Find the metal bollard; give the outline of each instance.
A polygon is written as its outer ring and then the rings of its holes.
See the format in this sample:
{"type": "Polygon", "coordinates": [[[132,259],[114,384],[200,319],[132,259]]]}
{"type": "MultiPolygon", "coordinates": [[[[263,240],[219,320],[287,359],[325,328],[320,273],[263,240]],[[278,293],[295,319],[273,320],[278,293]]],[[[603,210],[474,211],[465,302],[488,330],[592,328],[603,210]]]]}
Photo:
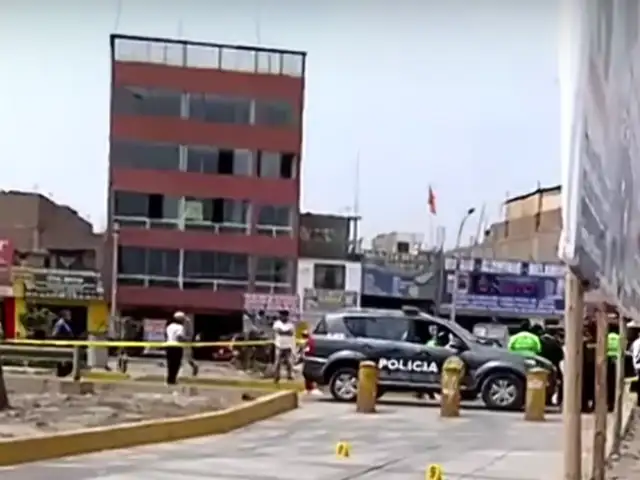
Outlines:
{"type": "Polygon", "coordinates": [[[525,409],[525,420],[530,421],[545,421],[546,393],[548,374],[547,370],[540,368],[533,368],[527,372],[527,383],[525,409]]]}
{"type": "Polygon", "coordinates": [[[356,407],[356,411],[360,413],[375,413],[376,409],[375,407],[377,396],[378,371],[376,363],[371,361],[364,361],[359,363],[358,381],[356,407]]]}
{"type": "Polygon", "coordinates": [[[460,415],[460,388],[465,372],[464,362],[458,356],[452,356],[447,359],[443,366],[441,384],[441,408],[440,412],[441,416],[446,418],[457,417],[460,415]]]}

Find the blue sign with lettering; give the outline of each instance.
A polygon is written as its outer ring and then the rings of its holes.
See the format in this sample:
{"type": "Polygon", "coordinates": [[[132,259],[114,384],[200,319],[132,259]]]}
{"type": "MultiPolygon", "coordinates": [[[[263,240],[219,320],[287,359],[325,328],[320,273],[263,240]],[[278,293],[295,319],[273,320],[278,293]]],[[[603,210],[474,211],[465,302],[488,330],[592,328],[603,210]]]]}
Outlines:
{"type": "Polygon", "coordinates": [[[469,315],[488,315],[522,317],[558,317],[564,315],[565,265],[558,264],[495,260],[487,259],[464,259],[446,258],[445,263],[445,273],[446,279],[441,308],[442,313],[450,312],[453,288],[457,288],[456,297],[456,312],[469,315]],[[456,262],[458,262],[458,284],[454,285],[456,262]]]}

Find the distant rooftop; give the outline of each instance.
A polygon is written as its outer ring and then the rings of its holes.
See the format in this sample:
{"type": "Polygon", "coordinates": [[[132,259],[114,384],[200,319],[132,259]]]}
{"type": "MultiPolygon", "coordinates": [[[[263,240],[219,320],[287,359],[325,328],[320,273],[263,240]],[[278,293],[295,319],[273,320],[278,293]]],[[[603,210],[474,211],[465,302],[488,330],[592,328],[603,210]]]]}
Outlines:
{"type": "Polygon", "coordinates": [[[525,199],[539,195],[555,194],[559,194],[561,191],[561,185],[554,185],[556,186],[544,187],[540,187],[532,191],[512,197],[506,199],[505,204],[508,204],[524,200],[525,199]]]}
{"type": "Polygon", "coordinates": [[[301,78],[305,76],[307,52],[302,51],[243,45],[236,45],[195,41],[183,39],[112,34],[110,40],[113,59],[119,62],[147,63],[179,67],[222,70],[240,72],[278,75],[301,78]]]}

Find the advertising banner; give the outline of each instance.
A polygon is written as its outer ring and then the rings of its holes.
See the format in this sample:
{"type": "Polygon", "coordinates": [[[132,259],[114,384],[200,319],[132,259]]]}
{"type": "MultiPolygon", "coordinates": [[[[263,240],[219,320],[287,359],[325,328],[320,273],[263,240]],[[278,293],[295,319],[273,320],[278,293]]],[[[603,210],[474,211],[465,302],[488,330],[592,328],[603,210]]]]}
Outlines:
{"type": "Polygon", "coordinates": [[[299,241],[300,248],[299,255],[303,258],[326,259],[344,260],[348,258],[349,248],[350,222],[349,218],[341,216],[304,213],[299,216],[299,241]]]}
{"type": "Polygon", "coordinates": [[[46,270],[38,270],[21,269],[18,271],[14,272],[18,281],[22,282],[24,289],[24,298],[45,299],[82,300],[99,300],[104,298],[104,291],[101,279],[96,273],[90,275],[70,272],[60,273],[47,272],[46,270]]]}
{"type": "Polygon", "coordinates": [[[559,76],[562,122],[561,145],[563,202],[563,230],[559,245],[559,255],[579,277],[604,293],[609,300],[619,304],[630,314],[636,316],[640,313],[640,141],[639,83],[636,79],[640,60],[638,29],[640,22],[638,2],[614,2],[610,0],[595,0],[591,2],[563,0],[561,12],[563,24],[559,53],[559,76]]]}
{"type": "Polygon", "coordinates": [[[244,293],[244,310],[250,313],[256,313],[262,310],[267,314],[276,314],[282,310],[286,310],[292,318],[297,318],[300,312],[300,302],[297,294],[272,294],[244,293]]]}
{"type": "Polygon", "coordinates": [[[564,301],[565,267],[561,264],[549,264],[530,262],[508,261],[499,261],[484,259],[462,259],[459,264],[458,286],[454,285],[454,274],[457,260],[449,257],[445,262],[445,267],[447,282],[442,294],[441,313],[448,313],[451,307],[453,289],[457,287],[456,302],[456,311],[462,314],[477,315],[519,317],[558,317],[564,314],[564,301]]]}
{"type": "Polygon", "coordinates": [[[367,253],[364,258],[362,280],[363,278],[362,295],[425,300],[436,300],[442,278],[441,261],[442,256],[437,254],[394,257],[381,256],[367,253]]]}

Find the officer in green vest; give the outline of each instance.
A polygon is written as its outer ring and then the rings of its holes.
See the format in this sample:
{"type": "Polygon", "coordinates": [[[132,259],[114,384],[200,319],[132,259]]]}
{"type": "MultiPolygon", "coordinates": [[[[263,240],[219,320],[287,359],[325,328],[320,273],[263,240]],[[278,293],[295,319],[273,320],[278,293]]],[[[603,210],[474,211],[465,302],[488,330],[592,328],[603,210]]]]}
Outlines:
{"type": "Polygon", "coordinates": [[[609,412],[614,411],[615,406],[616,384],[616,372],[617,360],[621,354],[620,335],[616,332],[610,331],[607,336],[607,403],[609,412]]]}
{"type": "Polygon", "coordinates": [[[542,345],[538,336],[531,332],[531,327],[530,323],[527,319],[521,325],[520,331],[516,334],[511,336],[508,343],[508,350],[514,353],[526,356],[533,355],[539,355],[542,350],[542,345]]]}

